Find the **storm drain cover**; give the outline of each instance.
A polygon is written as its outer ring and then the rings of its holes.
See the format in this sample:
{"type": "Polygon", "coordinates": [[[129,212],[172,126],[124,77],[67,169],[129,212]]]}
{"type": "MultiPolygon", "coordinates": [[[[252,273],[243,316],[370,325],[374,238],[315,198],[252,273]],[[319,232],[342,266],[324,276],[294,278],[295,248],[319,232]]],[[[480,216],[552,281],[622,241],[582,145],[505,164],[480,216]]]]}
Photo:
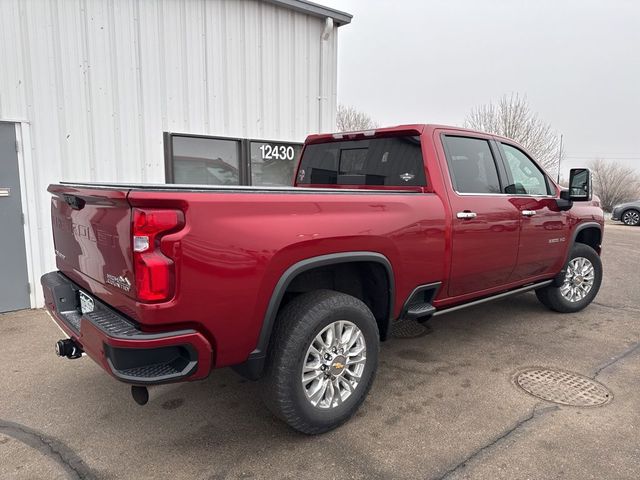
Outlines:
{"type": "Polygon", "coordinates": [[[609,402],[612,396],[608,389],[598,382],[584,376],[569,372],[555,369],[535,367],[523,370],[517,374],[515,381],[517,385],[530,394],[539,398],[555,403],[572,406],[587,407],[599,406],[609,402]]]}
{"type": "Polygon", "coordinates": [[[396,338],[416,338],[427,334],[432,331],[430,327],[423,323],[420,323],[414,320],[409,320],[403,319],[394,323],[392,327],[392,335],[396,338]]]}

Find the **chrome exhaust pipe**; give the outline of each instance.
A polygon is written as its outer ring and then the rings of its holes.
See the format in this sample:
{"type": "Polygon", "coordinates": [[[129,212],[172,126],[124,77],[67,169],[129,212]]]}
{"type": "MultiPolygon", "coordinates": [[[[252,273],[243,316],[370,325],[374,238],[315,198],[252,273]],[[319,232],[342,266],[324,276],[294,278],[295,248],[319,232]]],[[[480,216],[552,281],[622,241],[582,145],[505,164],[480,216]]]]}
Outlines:
{"type": "Polygon", "coordinates": [[[55,349],[56,355],[61,357],[65,357],[69,359],[76,359],[81,357],[84,352],[80,346],[76,342],[71,339],[63,339],[58,341],[55,345],[55,349]]]}

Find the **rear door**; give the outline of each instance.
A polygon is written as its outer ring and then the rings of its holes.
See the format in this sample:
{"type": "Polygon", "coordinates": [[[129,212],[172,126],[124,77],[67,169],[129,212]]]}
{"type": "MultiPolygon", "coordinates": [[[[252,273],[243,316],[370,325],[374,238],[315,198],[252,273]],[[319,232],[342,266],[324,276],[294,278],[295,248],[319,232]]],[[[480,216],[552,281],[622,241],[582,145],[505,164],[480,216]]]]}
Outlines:
{"type": "Polygon", "coordinates": [[[451,297],[478,292],[505,284],[509,279],[517,261],[520,218],[520,211],[503,192],[501,178],[504,168],[500,160],[496,144],[490,136],[471,136],[453,131],[440,133],[451,184],[449,194],[452,211],[452,256],[448,292],[451,297]]]}
{"type": "Polygon", "coordinates": [[[568,230],[568,218],[567,213],[559,210],[556,200],[558,194],[554,185],[541,168],[519,147],[506,141],[498,140],[499,149],[504,161],[508,184],[505,188],[511,203],[517,207],[520,213],[521,230],[517,265],[511,277],[511,281],[521,281],[529,278],[559,271],[564,260],[568,230]]]}
{"type": "Polygon", "coordinates": [[[49,190],[52,194],[51,212],[56,260],[58,269],[81,285],[92,289],[98,295],[102,292],[120,293],[135,298],[135,285],[132,262],[131,231],[131,209],[127,199],[128,189],[76,187],[65,185],[50,185],[49,190]]]}

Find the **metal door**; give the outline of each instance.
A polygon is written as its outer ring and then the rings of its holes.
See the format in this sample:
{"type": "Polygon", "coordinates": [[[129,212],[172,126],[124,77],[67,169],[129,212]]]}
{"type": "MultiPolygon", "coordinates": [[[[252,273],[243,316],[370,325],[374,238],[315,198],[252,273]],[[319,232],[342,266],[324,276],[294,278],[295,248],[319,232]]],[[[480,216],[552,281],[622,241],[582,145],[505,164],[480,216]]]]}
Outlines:
{"type": "Polygon", "coordinates": [[[0,123],[0,312],[6,312],[30,307],[29,290],[21,202],[15,127],[14,123],[0,123]]]}
{"type": "Polygon", "coordinates": [[[452,191],[448,192],[452,213],[452,253],[448,293],[452,297],[464,295],[483,295],[482,291],[507,284],[517,261],[520,219],[520,212],[501,191],[500,179],[502,170],[496,162],[497,151],[489,136],[480,134],[472,136],[461,135],[458,131],[436,131],[442,141],[446,163],[443,167],[448,170],[452,191]]]}

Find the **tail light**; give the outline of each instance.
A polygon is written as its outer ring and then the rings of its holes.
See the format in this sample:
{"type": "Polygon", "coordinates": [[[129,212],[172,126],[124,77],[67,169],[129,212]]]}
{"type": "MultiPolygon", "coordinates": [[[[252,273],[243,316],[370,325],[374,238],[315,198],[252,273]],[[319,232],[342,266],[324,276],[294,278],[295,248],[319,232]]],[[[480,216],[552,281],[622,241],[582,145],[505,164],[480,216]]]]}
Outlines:
{"type": "Polygon", "coordinates": [[[138,300],[144,301],[161,301],[170,298],[174,291],[175,275],[174,261],[162,252],[160,246],[160,240],[165,235],[179,230],[184,224],[184,216],[180,210],[164,209],[133,209],[132,241],[135,279],[138,300]]]}

